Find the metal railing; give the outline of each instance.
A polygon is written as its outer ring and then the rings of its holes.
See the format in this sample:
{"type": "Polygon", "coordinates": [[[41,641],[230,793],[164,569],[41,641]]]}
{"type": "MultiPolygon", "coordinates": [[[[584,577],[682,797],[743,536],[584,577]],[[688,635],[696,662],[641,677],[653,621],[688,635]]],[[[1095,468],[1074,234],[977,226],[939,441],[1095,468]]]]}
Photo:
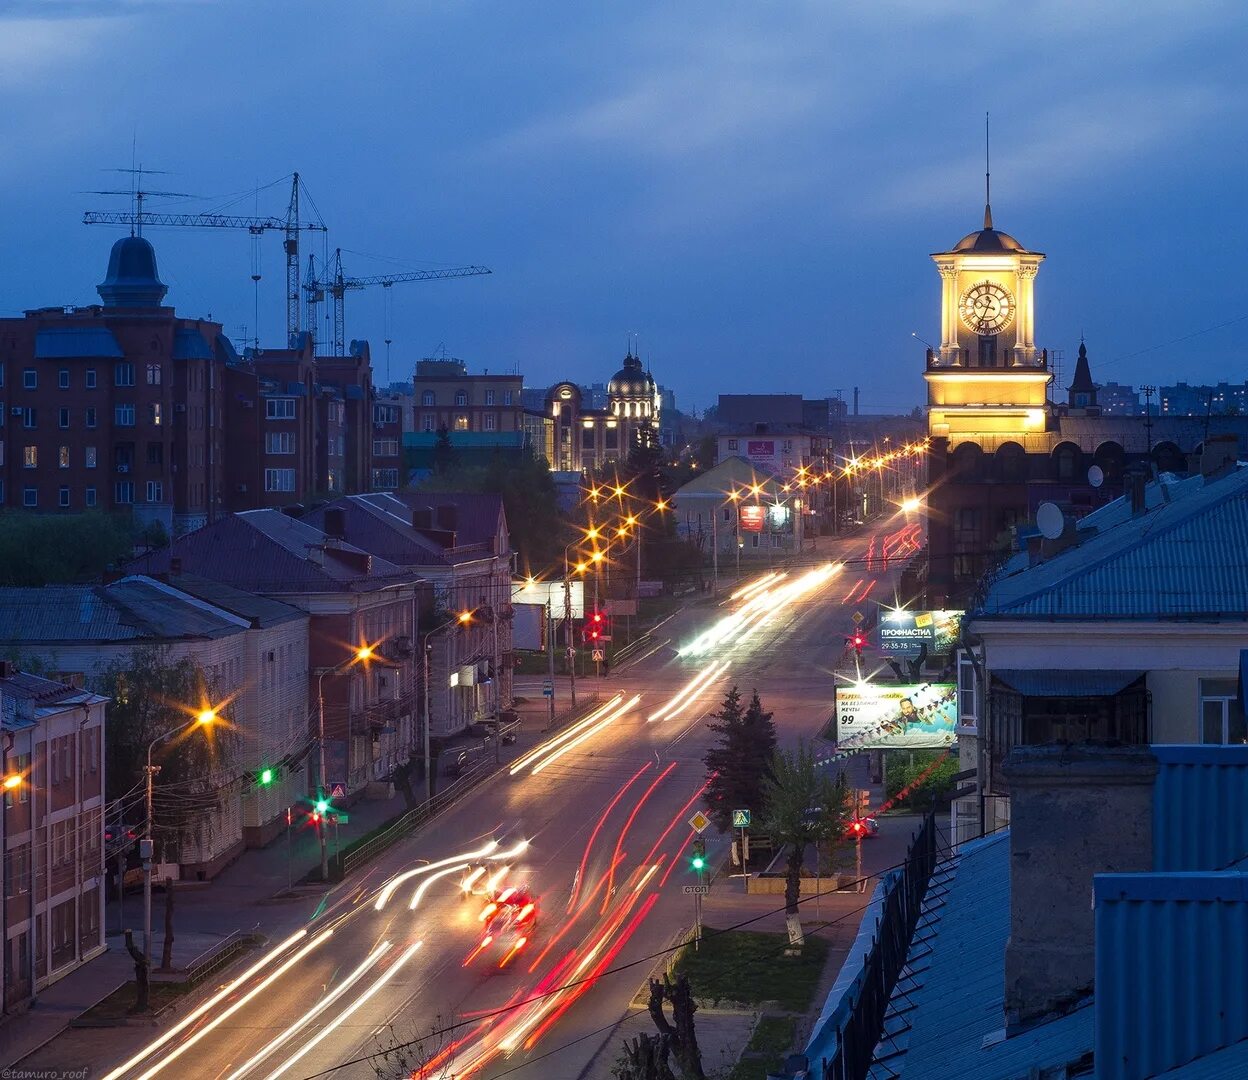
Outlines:
{"type": "Polygon", "coordinates": [[[862,970],[847,992],[840,1006],[828,1022],[835,1024],[838,1035],[836,1048],[831,1058],[824,1058],[817,1074],[824,1080],[866,1080],[883,1030],[885,1017],[893,990],[904,967],[927,889],[940,854],[934,812],[928,812],[911,845],[904,866],[891,878],[885,894],[875,939],[863,962],[862,970]]]}
{"type": "Polygon", "coordinates": [[[189,985],[195,985],[229,965],[242,952],[263,943],[264,937],[254,931],[235,931],[221,942],[208,953],[197,960],[183,971],[181,981],[189,985]]]}

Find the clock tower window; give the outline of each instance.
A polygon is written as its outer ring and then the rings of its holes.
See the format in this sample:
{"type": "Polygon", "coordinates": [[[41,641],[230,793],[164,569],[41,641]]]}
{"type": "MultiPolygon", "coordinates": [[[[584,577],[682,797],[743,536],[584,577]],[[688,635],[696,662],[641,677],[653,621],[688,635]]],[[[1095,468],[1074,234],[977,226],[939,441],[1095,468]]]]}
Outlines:
{"type": "Polygon", "coordinates": [[[996,337],[992,335],[978,335],[978,366],[982,368],[995,368],[997,364],[996,337]]]}

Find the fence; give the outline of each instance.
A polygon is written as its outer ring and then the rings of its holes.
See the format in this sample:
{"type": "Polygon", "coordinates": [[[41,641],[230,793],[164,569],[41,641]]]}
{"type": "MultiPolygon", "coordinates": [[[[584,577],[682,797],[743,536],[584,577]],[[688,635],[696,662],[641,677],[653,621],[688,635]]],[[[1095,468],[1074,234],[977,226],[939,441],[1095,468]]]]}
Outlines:
{"type": "Polygon", "coordinates": [[[828,1022],[836,1025],[837,1045],[832,1057],[822,1059],[821,1080],[866,1080],[883,1028],[885,1016],[893,990],[904,966],[927,888],[939,856],[935,812],[929,812],[911,844],[904,867],[895,874],[884,897],[876,937],[863,962],[862,971],[846,994],[841,1006],[828,1022]]]}

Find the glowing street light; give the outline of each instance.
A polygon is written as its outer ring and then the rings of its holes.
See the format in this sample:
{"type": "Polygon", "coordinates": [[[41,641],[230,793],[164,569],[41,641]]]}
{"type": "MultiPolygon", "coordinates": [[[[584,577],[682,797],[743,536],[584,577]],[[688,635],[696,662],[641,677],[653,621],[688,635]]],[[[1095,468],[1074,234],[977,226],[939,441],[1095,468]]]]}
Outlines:
{"type": "Polygon", "coordinates": [[[908,513],[915,512],[921,509],[922,505],[922,499],[913,496],[905,499],[900,504],[902,511],[908,513]]]}
{"type": "Polygon", "coordinates": [[[4,778],[3,783],[4,790],[11,791],[19,787],[22,781],[21,774],[10,774],[4,778]]]}

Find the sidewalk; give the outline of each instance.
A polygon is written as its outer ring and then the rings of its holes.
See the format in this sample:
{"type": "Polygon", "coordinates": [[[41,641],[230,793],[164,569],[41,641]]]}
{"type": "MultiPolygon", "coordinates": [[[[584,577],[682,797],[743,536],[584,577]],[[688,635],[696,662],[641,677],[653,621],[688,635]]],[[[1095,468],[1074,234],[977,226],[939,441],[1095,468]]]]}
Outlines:
{"type": "MultiPolygon", "coordinates": [[[[281,835],[265,848],[247,850],[211,882],[181,884],[175,888],[173,967],[184,970],[234,932],[254,930],[271,938],[284,936],[310,921],[325,902],[330,887],[318,884],[300,886],[299,881],[320,864],[320,844],[314,829],[294,825],[289,836],[281,835]]],[[[40,993],[31,1009],[0,1021],[0,1069],[14,1065],[63,1032],[73,1020],[134,977],[134,965],[126,951],[119,925],[135,930],[136,943],[141,947],[143,912],[142,893],[126,894],[121,912],[114,895],[108,902],[105,915],[107,950],[40,993]]],[[[328,833],[329,853],[334,852],[336,839],[343,846],[408,810],[401,794],[385,800],[360,800],[349,806],[349,824],[328,833]]],[[[505,762],[539,741],[546,722],[546,699],[539,695],[516,706],[522,723],[516,745],[500,747],[505,762]]],[[[164,941],[164,893],[161,889],[152,895],[153,955],[159,963],[164,941]]],[[[347,882],[357,882],[369,872],[367,868],[347,882]]]]}

